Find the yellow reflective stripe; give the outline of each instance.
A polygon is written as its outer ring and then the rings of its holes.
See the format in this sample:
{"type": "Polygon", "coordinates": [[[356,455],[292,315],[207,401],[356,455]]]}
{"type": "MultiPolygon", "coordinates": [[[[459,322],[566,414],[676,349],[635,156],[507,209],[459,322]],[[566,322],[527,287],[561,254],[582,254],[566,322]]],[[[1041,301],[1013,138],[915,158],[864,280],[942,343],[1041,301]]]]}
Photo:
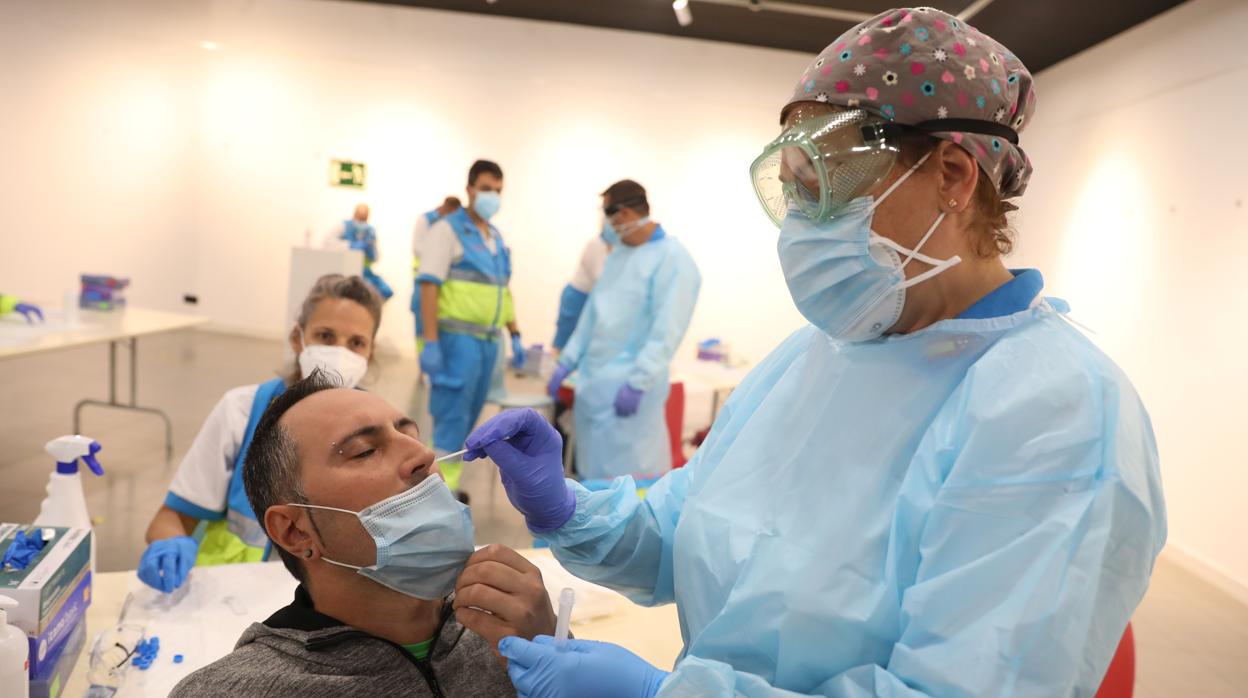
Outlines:
{"type": "Polygon", "coordinates": [[[202,566],[263,561],[264,549],[247,545],[236,535],[229,530],[228,521],[223,519],[207,523],[199,548],[195,564],[202,566]]]}
{"type": "Polygon", "coordinates": [[[500,326],[504,326],[515,321],[515,315],[514,300],[509,288],[505,288],[503,294],[503,307],[500,319],[500,326]]]}
{"type": "Polygon", "coordinates": [[[438,319],[450,319],[490,328],[501,327],[504,314],[507,308],[506,292],[500,294],[500,286],[467,281],[449,280],[440,285],[438,301],[438,319]],[[500,295],[504,297],[500,308],[500,295]]]}
{"type": "Polygon", "coordinates": [[[439,471],[447,487],[453,491],[458,489],[461,477],[463,466],[463,461],[457,458],[449,461],[444,461],[438,464],[439,471]]]}

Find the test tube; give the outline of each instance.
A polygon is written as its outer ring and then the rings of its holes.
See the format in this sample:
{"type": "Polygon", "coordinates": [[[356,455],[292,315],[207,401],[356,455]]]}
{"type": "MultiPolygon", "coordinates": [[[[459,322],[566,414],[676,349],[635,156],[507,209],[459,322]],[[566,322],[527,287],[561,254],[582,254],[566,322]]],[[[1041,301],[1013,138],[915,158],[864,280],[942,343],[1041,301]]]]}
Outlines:
{"type": "Polygon", "coordinates": [[[555,635],[555,644],[557,651],[566,651],[567,642],[572,611],[575,600],[575,591],[571,588],[564,588],[561,592],[559,599],[559,607],[555,635]]]}

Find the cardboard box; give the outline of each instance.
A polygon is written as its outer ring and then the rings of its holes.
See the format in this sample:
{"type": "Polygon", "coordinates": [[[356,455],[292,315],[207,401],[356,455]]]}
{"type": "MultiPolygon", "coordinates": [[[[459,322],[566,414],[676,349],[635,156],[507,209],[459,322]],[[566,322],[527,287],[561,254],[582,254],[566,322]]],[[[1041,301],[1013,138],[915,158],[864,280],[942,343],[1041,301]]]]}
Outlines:
{"type": "Polygon", "coordinates": [[[92,577],[90,570],[84,570],[79,583],[66,598],[56,614],[42,634],[38,636],[28,636],[29,648],[30,675],[33,680],[43,667],[56,662],[69,637],[76,628],[82,624],[91,599],[92,577]]]}
{"type": "MultiPolygon", "coordinates": [[[[8,622],[34,637],[43,635],[73,591],[80,585],[85,571],[89,572],[91,560],[91,530],[83,528],[40,527],[53,532],[53,537],[24,570],[0,570],[0,593],[16,600],[20,606],[8,613],[8,622]]],[[[8,548],[17,532],[29,527],[24,525],[0,523],[0,556],[8,548]]]]}
{"type": "Polygon", "coordinates": [[[55,659],[45,663],[44,667],[37,675],[33,675],[29,684],[29,698],[59,698],[86,646],[87,635],[86,622],[79,621],[73,628],[55,659]]]}

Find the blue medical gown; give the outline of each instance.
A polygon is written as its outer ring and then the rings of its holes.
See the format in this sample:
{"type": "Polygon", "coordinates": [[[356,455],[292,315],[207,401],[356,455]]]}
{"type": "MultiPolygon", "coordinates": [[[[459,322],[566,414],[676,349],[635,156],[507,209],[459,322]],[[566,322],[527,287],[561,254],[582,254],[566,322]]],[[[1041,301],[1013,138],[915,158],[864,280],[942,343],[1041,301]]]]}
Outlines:
{"type": "Polygon", "coordinates": [[[735,391],[690,465],[664,476],[641,501],[626,477],[593,494],[576,484],[577,512],[563,528],[544,536],[560,561],[580,577],[615,588],[641,604],[677,603],[685,649],[659,696],[1093,696],[1146,584],[1166,533],[1158,460],[1148,416],[1132,386],[1116,366],[1059,315],[1065,304],[1052,300],[1013,315],[988,319],[943,321],[917,333],[860,344],[840,344],[809,326],[784,341],[735,391]]]}
{"type": "Polygon", "coordinates": [[[560,356],[560,363],[578,369],[574,411],[578,471],[585,478],[607,478],[628,474],[659,474],[671,468],[671,448],[665,417],[666,402],[669,392],[669,365],[685,333],[696,303],[701,277],[692,258],[680,242],[657,231],[651,241],[637,247],[617,246],[610,254],[573,333],[560,356]],[[637,413],[626,417],[616,416],[614,402],[617,392],[626,382],[644,393],[637,413]]]}

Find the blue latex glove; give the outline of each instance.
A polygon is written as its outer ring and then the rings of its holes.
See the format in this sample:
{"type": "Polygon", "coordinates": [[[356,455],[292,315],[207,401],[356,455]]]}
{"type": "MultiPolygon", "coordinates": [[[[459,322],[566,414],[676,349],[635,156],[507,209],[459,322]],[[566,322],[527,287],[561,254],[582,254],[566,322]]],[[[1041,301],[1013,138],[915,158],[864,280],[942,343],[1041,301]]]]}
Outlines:
{"type": "Polygon", "coordinates": [[[419,358],[420,367],[423,372],[431,377],[441,373],[444,367],[444,360],[439,343],[435,341],[430,342],[426,342],[419,358]]]}
{"type": "Polygon", "coordinates": [[[617,416],[626,417],[634,415],[638,410],[640,402],[644,393],[626,383],[619,388],[614,401],[614,406],[617,416]]]}
{"type": "Polygon", "coordinates": [[[572,517],[576,504],[575,495],[565,482],[562,458],[562,439],[549,422],[532,409],[507,410],[488,421],[468,436],[465,445],[468,449],[463,460],[470,461],[488,456],[497,464],[506,493],[513,506],[524,515],[529,529],[539,533],[558,529],[572,517]]]}
{"type": "Polygon", "coordinates": [[[512,354],[512,360],[511,364],[514,369],[522,369],[525,362],[525,349],[523,345],[519,334],[511,334],[512,354]]]}
{"type": "Polygon", "coordinates": [[[557,401],[559,389],[563,382],[572,371],[572,369],[560,363],[557,367],[547,387],[547,391],[550,396],[557,401]]]}
{"type": "Polygon", "coordinates": [[[600,698],[653,698],[668,675],[619,645],[592,641],[569,639],[565,651],[556,650],[552,636],[540,635],[531,642],[515,636],[502,638],[498,650],[508,660],[508,672],[520,698],[579,698],[585,696],[600,698]]]}
{"type": "Polygon", "coordinates": [[[22,314],[28,323],[33,324],[37,316],[39,322],[44,322],[44,316],[41,309],[37,306],[31,304],[19,302],[14,309],[17,312],[22,314]]]}
{"type": "Polygon", "coordinates": [[[28,535],[24,530],[19,530],[6,550],[0,563],[0,567],[16,570],[24,570],[43,548],[46,544],[42,537],[40,529],[36,529],[34,533],[28,535]]]}
{"type": "Polygon", "coordinates": [[[181,536],[152,542],[142,555],[137,571],[140,579],[154,589],[167,593],[174,591],[184,583],[195,562],[198,550],[198,543],[190,536],[181,536]]]}

